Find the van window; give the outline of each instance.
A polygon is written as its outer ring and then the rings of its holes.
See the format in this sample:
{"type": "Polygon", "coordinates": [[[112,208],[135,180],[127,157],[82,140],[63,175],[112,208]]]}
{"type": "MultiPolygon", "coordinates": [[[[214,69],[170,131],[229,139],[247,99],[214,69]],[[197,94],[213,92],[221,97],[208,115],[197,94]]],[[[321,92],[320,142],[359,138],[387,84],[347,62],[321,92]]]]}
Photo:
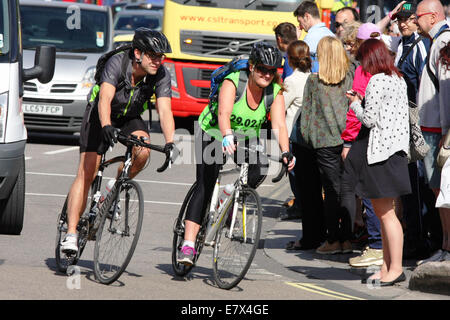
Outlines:
{"type": "Polygon", "coordinates": [[[10,49],[9,30],[9,25],[10,21],[9,16],[9,11],[8,7],[9,1],[2,1],[0,5],[0,61],[3,62],[4,60],[7,61],[9,57],[8,58],[8,54],[10,49]]]}
{"type": "Polygon", "coordinates": [[[161,17],[157,16],[143,16],[123,15],[118,17],[114,30],[119,31],[129,31],[134,34],[134,30],[140,27],[146,27],[157,31],[161,31],[162,26],[161,25],[161,17]]]}
{"type": "Polygon", "coordinates": [[[20,5],[22,21],[23,48],[26,49],[34,48],[40,45],[54,45],[57,51],[76,52],[98,53],[106,51],[109,45],[108,40],[108,36],[109,29],[107,12],[85,10],[73,11],[69,11],[65,8],[60,8],[40,6],[32,6],[20,5]]]}

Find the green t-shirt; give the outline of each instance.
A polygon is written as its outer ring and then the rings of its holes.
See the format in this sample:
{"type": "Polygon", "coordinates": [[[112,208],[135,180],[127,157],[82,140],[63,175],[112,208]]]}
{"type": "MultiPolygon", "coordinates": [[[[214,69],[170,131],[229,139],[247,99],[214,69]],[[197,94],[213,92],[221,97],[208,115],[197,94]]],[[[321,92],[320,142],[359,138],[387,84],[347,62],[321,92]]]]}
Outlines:
{"type": "MultiPolygon", "coordinates": [[[[262,124],[266,121],[266,107],[264,104],[264,99],[261,99],[261,101],[257,108],[253,110],[247,105],[247,99],[246,90],[244,90],[241,99],[234,104],[232,113],[230,119],[231,128],[238,137],[243,136],[247,139],[255,137],[259,137],[262,124]]],[[[218,122],[215,126],[211,126],[210,122],[212,118],[210,111],[209,105],[207,105],[199,117],[199,122],[202,130],[217,140],[222,141],[222,135],[220,131],[218,122]]],[[[239,70],[226,76],[225,79],[232,80],[237,89],[239,79],[239,70]]],[[[281,88],[280,84],[272,83],[274,87],[273,92],[274,100],[281,88]]],[[[217,116],[218,113],[218,108],[216,105],[215,110],[217,116]]]]}

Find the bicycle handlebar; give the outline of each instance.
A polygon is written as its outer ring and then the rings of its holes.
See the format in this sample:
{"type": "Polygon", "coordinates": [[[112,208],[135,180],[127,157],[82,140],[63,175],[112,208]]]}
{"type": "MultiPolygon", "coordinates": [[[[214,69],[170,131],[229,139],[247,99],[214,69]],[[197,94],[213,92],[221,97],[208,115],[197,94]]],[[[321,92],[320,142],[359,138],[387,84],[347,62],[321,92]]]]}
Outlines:
{"type": "Polygon", "coordinates": [[[251,152],[258,153],[266,157],[270,160],[276,162],[278,162],[282,164],[281,170],[280,171],[276,177],[272,179],[272,182],[275,183],[279,182],[286,173],[287,176],[288,168],[288,164],[284,163],[283,158],[281,157],[271,155],[266,153],[259,148],[259,145],[255,145],[251,147],[241,147],[237,146],[235,147],[243,150],[247,152],[251,152]]]}
{"type": "Polygon", "coordinates": [[[144,137],[139,138],[136,136],[131,134],[128,136],[119,131],[118,130],[117,135],[118,140],[125,145],[131,144],[142,147],[148,148],[155,151],[163,153],[166,155],[165,161],[161,167],[155,170],[160,173],[166,170],[169,165],[174,162],[177,156],[178,156],[178,152],[173,152],[177,149],[175,148],[171,150],[166,150],[164,146],[151,144],[145,142],[144,137]]]}

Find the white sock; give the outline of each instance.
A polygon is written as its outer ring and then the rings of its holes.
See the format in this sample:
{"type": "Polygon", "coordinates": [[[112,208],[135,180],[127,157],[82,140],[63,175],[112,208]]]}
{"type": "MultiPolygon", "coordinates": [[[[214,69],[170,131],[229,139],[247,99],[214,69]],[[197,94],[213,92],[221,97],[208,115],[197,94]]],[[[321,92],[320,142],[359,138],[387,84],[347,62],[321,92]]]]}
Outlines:
{"type": "Polygon", "coordinates": [[[195,248],[195,243],[192,241],[184,240],[182,247],[183,246],[187,246],[193,248],[195,248]]]}

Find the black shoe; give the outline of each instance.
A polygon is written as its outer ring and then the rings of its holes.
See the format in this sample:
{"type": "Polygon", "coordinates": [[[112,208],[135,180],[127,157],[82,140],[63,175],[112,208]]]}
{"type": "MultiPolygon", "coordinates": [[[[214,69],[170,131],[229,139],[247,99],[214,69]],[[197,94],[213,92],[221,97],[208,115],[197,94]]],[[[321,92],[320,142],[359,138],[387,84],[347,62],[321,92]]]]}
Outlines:
{"type": "Polygon", "coordinates": [[[392,286],[396,283],[405,281],[406,280],[406,276],[402,271],[401,275],[392,281],[387,282],[381,281],[380,280],[380,285],[381,287],[392,286]]]}
{"type": "Polygon", "coordinates": [[[301,219],[302,217],[302,215],[300,209],[294,206],[287,208],[286,212],[281,214],[280,216],[280,220],[284,221],[297,219],[301,219]]]}

